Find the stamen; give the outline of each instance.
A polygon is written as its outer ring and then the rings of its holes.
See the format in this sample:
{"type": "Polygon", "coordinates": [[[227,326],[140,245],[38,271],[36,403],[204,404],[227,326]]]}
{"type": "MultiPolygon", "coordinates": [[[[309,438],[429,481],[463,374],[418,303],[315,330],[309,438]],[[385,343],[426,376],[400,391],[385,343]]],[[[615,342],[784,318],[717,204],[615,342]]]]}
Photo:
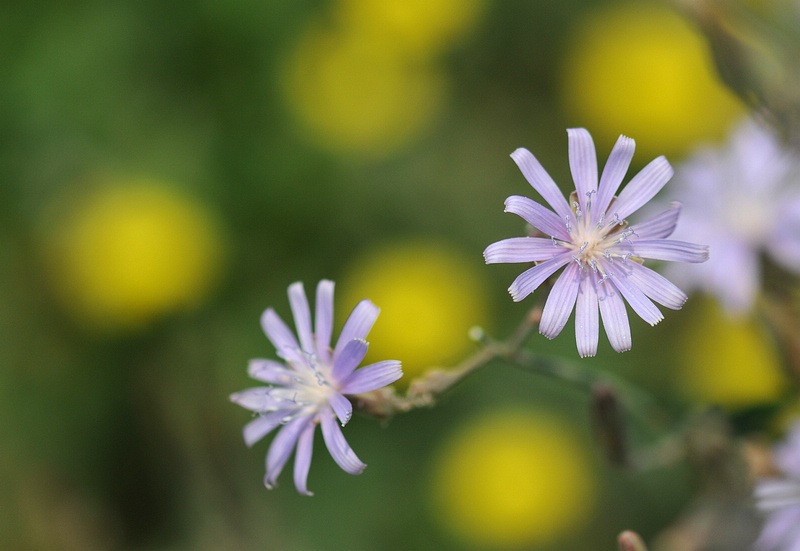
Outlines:
{"type": "Polygon", "coordinates": [[[605,213],[602,213],[596,225],[596,229],[602,229],[604,225],[605,217],[605,213]]]}
{"type": "Polygon", "coordinates": [[[306,361],[308,368],[310,368],[314,375],[319,386],[330,386],[325,375],[318,367],[320,365],[315,354],[301,351],[306,361]]]}
{"type": "Polygon", "coordinates": [[[630,243],[631,243],[629,237],[633,235],[634,236],[639,237],[639,235],[632,229],[634,228],[628,228],[621,233],[619,238],[617,239],[617,243],[620,243],[624,241],[630,243]]]}
{"type": "Polygon", "coordinates": [[[588,241],[584,241],[582,246],[581,246],[579,250],[579,254],[582,254],[589,244],[588,241]]]}
{"type": "Polygon", "coordinates": [[[600,283],[604,285],[605,285],[605,281],[614,275],[614,274],[609,272],[603,276],[599,282],[600,283]]]}
{"type": "Polygon", "coordinates": [[[571,233],[572,229],[571,227],[570,220],[569,216],[565,216],[564,219],[565,219],[566,227],[567,231],[571,233]]]}
{"type": "Polygon", "coordinates": [[[597,193],[597,190],[591,190],[585,193],[587,198],[586,205],[587,211],[591,211],[592,201],[592,195],[597,193]]]}
{"type": "Polygon", "coordinates": [[[595,260],[593,259],[592,258],[589,262],[590,265],[594,273],[597,273],[598,271],[597,265],[595,260]]]}
{"type": "Polygon", "coordinates": [[[601,216],[601,220],[598,224],[598,229],[602,231],[603,233],[608,234],[615,232],[616,230],[615,226],[626,226],[626,221],[620,218],[618,213],[616,211],[612,220],[608,222],[605,221],[605,216],[601,216]]]}
{"type": "Polygon", "coordinates": [[[575,213],[577,217],[581,217],[582,215],[579,204],[577,201],[573,201],[573,206],[575,210],[575,213]]]}

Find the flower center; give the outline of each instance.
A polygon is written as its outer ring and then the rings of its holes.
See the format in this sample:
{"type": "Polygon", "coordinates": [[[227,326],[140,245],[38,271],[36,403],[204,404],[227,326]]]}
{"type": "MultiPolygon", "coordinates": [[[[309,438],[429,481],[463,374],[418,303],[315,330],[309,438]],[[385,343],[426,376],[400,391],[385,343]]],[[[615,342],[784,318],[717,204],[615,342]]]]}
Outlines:
{"type": "Polygon", "coordinates": [[[313,355],[305,355],[306,361],[299,366],[294,366],[298,375],[295,385],[294,385],[298,392],[298,402],[302,402],[317,405],[328,402],[330,395],[334,392],[334,388],[330,381],[331,377],[332,367],[326,364],[318,362],[318,358],[313,355]]]}
{"type": "Polygon", "coordinates": [[[573,251],[572,257],[582,268],[590,268],[593,272],[602,274],[604,280],[613,275],[604,269],[601,259],[605,259],[611,264],[616,258],[625,261],[632,256],[631,252],[624,253],[611,248],[625,241],[630,242],[630,238],[637,235],[632,228],[628,228],[627,221],[623,220],[615,213],[609,222],[603,214],[595,221],[591,215],[591,199],[594,191],[587,193],[586,212],[582,211],[577,200],[577,192],[573,191],[570,195],[570,201],[575,218],[575,224],[571,218],[565,219],[565,225],[570,237],[570,241],[563,241],[552,237],[554,245],[568,248],[573,251]]]}
{"type": "Polygon", "coordinates": [[[302,352],[304,361],[300,362],[293,361],[288,362],[292,369],[291,378],[279,386],[271,386],[267,392],[272,401],[271,405],[266,409],[274,411],[281,409],[294,410],[283,421],[287,422],[298,415],[305,415],[329,403],[332,395],[336,390],[335,386],[331,382],[332,366],[319,362],[316,356],[302,352]]]}

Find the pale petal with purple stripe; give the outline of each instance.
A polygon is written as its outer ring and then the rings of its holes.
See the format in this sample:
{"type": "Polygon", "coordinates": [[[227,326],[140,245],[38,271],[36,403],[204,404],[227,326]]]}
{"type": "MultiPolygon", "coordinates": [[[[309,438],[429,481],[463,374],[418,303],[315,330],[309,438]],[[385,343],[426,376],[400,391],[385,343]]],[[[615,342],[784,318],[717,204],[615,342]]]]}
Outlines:
{"type": "Polygon", "coordinates": [[[335,421],[333,417],[322,415],[320,422],[324,441],[333,459],[342,469],[351,474],[360,474],[366,466],[355,454],[345,439],[340,428],[335,421]]]}
{"type": "Polygon", "coordinates": [[[591,195],[597,191],[598,180],[597,161],[594,143],[588,131],[582,128],[568,129],[569,149],[568,147],[570,169],[576,188],[577,196],[580,208],[583,212],[588,212],[587,203],[591,195]]]}
{"type": "Polygon", "coordinates": [[[518,196],[509,196],[505,202],[505,212],[515,214],[519,216],[538,230],[549,236],[553,236],[563,240],[569,239],[569,233],[566,229],[565,222],[557,216],[554,212],[549,210],[538,203],[526,197],[518,196]]]}
{"type": "Polygon", "coordinates": [[[624,136],[620,136],[615,145],[604,168],[600,181],[598,189],[598,193],[593,205],[591,214],[594,219],[598,219],[607,209],[611,201],[621,184],[628,169],[634,153],[635,147],[635,141],[624,136]]]}
{"type": "Polygon", "coordinates": [[[372,391],[383,387],[393,383],[402,377],[401,362],[390,360],[386,360],[360,368],[345,379],[342,383],[342,387],[341,391],[346,394],[358,394],[372,391]]]}
{"type": "Polygon", "coordinates": [[[519,148],[511,154],[512,159],[514,160],[527,180],[554,210],[557,215],[561,217],[562,221],[572,218],[572,212],[566,200],[558,187],[531,152],[523,148],[519,148]]]}
{"type": "Polygon", "coordinates": [[[492,244],[483,252],[486,264],[501,263],[517,263],[547,260],[565,251],[548,239],[532,237],[519,237],[517,238],[509,238],[492,244]]]}
{"type": "Polygon", "coordinates": [[[579,287],[580,273],[580,266],[576,263],[570,263],[554,284],[545,304],[539,326],[539,333],[551,339],[557,336],[563,329],[575,305],[579,287]]]}

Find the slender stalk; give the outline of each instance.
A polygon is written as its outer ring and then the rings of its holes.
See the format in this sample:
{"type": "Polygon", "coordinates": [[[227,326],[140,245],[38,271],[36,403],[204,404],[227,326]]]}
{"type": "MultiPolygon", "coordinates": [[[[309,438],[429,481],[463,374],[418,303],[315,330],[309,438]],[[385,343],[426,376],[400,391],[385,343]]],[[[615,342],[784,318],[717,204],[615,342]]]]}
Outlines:
{"type": "Polygon", "coordinates": [[[388,418],[397,413],[406,412],[421,407],[432,407],[438,397],[451,389],[471,374],[495,359],[508,359],[518,352],[532,331],[538,324],[541,318],[541,307],[534,307],[524,318],[509,338],[504,341],[495,341],[488,338],[479,327],[471,331],[473,338],[483,345],[481,349],[450,369],[434,368],[411,382],[405,395],[398,394],[393,388],[387,387],[356,396],[355,407],[378,418],[388,418]]]}
{"type": "Polygon", "coordinates": [[[494,360],[501,360],[536,374],[549,376],[591,393],[600,383],[615,389],[624,397],[624,406],[650,422],[662,422],[668,417],[654,399],[647,393],[621,378],[582,367],[559,359],[533,354],[523,348],[525,342],[541,320],[542,309],[538,306],[530,310],[507,340],[499,341],[491,339],[478,328],[473,329],[471,336],[482,344],[482,348],[452,368],[434,368],[411,382],[406,394],[400,394],[390,387],[358,395],[356,399],[356,408],[378,418],[389,418],[398,413],[407,412],[420,407],[432,407],[440,396],[453,388],[470,375],[494,360]]]}

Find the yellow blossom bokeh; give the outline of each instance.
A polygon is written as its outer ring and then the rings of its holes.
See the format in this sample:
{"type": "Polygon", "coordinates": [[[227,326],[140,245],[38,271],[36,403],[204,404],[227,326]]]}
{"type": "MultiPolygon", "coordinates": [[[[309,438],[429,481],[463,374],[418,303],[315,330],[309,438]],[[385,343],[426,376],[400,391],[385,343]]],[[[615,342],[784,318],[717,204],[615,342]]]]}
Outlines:
{"type": "Polygon", "coordinates": [[[342,0],[331,5],[332,14],[314,19],[308,23],[284,61],[280,81],[286,102],[309,138],[324,148],[338,154],[374,158],[384,157],[411,143],[429,128],[445,105],[449,91],[449,83],[441,56],[477,26],[485,4],[479,0],[456,1],[452,0],[371,2],[364,0],[342,0]]]}
{"type": "Polygon", "coordinates": [[[311,139],[333,152],[370,157],[381,157],[403,146],[427,128],[442,107],[446,92],[446,81],[438,66],[402,56],[388,43],[373,34],[365,35],[347,33],[317,25],[310,25],[283,66],[282,82],[287,102],[311,139]]]}
{"type": "Polygon", "coordinates": [[[339,0],[337,7],[337,14],[342,26],[350,32],[361,34],[377,33],[383,36],[383,42],[387,45],[392,44],[403,49],[412,55],[434,57],[455,44],[476,27],[486,8],[486,2],[482,0],[385,0],[378,2],[371,0],[339,0]]]}
{"type": "Polygon", "coordinates": [[[497,412],[462,427],[442,444],[435,459],[432,480],[432,507],[434,515],[453,536],[462,541],[489,547],[524,547],[551,543],[570,532],[579,531],[585,524],[594,508],[597,490],[591,466],[587,458],[587,450],[573,434],[569,425],[549,414],[520,409],[497,412]]]}
{"type": "Polygon", "coordinates": [[[568,118],[588,128],[599,141],[609,148],[620,133],[636,139],[639,151],[650,157],[662,154],[678,157],[699,141],[720,139],[725,135],[731,123],[739,119],[744,110],[737,98],[718,81],[704,38],[673,10],[655,3],[622,3],[593,11],[574,26],[562,66],[562,102],[568,118]]]}
{"type": "Polygon", "coordinates": [[[369,336],[370,346],[367,359],[373,361],[396,359],[402,361],[404,376],[396,385],[403,386],[432,366],[451,366],[476,346],[469,340],[468,332],[473,325],[488,323],[488,297],[482,278],[478,272],[481,265],[481,258],[470,259],[433,240],[390,244],[368,252],[354,259],[339,285],[341,310],[352,308],[360,299],[368,298],[382,310],[369,336]]]}
{"type": "Polygon", "coordinates": [[[138,327],[163,314],[194,306],[204,299],[222,271],[223,241],[220,225],[213,212],[195,198],[152,180],[142,179],[115,182],[96,189],[82,197],[53,205],[54,221],[45,225],[43,246],[44,261],[54,290],[67,309],[82,321],[98,328],[138,327]]]}
{"type": "Polygon", "coordinates": [[[692,308],[693,315],[686,318],[680,347],[676,383],[689,398],[700,403],[711,403],[731,408],[741,408],[778,400],[787,388],[788,380],[781,368],[781,359],[774,343],[763,328],[750,319],[727,316],[715,302],[706,299],[692,308]]]}

